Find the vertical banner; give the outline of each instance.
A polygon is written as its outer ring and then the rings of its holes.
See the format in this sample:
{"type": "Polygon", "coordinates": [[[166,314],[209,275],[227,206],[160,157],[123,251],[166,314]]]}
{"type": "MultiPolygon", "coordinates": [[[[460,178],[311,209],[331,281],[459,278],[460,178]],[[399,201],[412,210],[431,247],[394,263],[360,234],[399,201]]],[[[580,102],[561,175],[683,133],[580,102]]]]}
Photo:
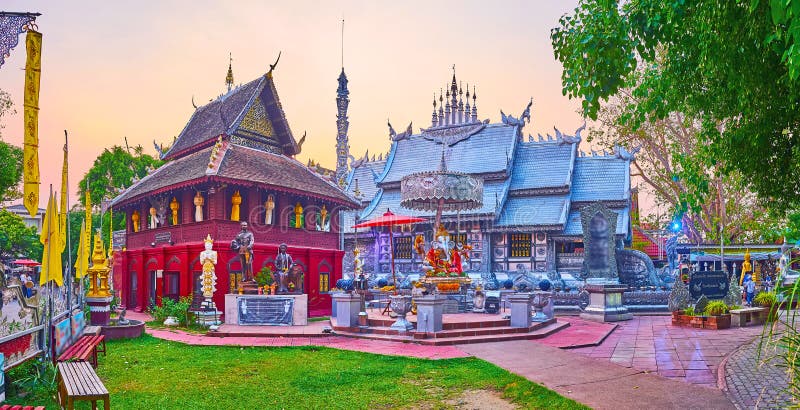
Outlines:
{"type": "Polygon", "coordinates": [[[42,34],[32,30],[28,30],[26,39],[27,61],[26,61],[24,93],[24,156],[23,161],[24,197],[23,202],[32,217],[35,217],[38,211],[39,199],[39,187],[40,181],[38,151],[38,107],[41,68],[41,56],[42,34]]]}
{"type": "Polygon", "coordinates": [[[89,182],[87,178],[85,190],[85,225],[86,234],[84,246],[88,254],[91,254],[92,223],[92,210],[90,193],[89,188],[89,182]]]}
{"type": "Polygon", "coordinates": [[[66,141],[64,145],[64,150],[62,170],[62,181],[60,201],[60,210],[59,217],[62,252],[67,246],[67,228],[68,206],[68,149],[66,141]]]}

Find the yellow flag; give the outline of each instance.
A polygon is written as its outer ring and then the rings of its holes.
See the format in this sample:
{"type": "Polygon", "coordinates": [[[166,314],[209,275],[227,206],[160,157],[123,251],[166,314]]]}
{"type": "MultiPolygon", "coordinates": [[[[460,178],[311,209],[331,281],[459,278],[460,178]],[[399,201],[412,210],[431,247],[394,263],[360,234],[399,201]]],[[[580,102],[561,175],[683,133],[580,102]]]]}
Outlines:
{"type": "Polygon", "coordinates": [[[91,201],[89,189],[89,184],[88,179],[86,183],[85,198],[85,229],[86,233],[84,246],[88,255],[92,254],[91,253],[92,224],[92,214],[91,201]]]}
{"type": "Polygon", "coordinates": [[[62,182],[60,202],[59,224],[62,252],[66,249],[67,239],[68,195],[68,152],[67,145],[65,142],[64,147],[64,153],[62,169],[62,182]]]}
{"type": "Polygon", "coordinates": [[[86,221],[84,221],[81,227],[80,236],[77,253],[77,257],[75,265],[76,273],[76,277],[80,279],[86,275],[89,265],[88,261],[90,256],[88,244],[89,246],[88,235],[86,229],[86,221]]]}
{"type": "Polygon", "coordinates": [[[60,226],[55,198],[51,191],[48,202],[47,210],[44,218],[42,230],[40,237],[40,242],[44,245],[40,279],[40,285],[43,285],[52,279],[59,286],[63,286],[63,275],[61,253],[60,226]]]}
{"type": "Polygon", "coordinates": [[[42,34],[28,29],[26,40],[27,59],[25,73],[24,104],[24,134],[23,167],[24,194],[23,202],[32,217],[35,217],[38,211],[39,199],[39,185],[40,181],[38,153],[38,106],[41,68],[41,56],[42,34]]]}

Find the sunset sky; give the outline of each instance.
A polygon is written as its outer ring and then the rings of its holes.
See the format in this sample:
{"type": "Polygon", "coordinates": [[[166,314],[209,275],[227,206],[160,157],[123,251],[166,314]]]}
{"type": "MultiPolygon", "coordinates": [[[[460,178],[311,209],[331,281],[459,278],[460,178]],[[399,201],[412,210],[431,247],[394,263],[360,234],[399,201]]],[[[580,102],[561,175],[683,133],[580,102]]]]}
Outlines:
{"type": "MultiPolygon", "coordinates": [[[[311,158],[330,168],[335,167],[335,93],[341,65],[341,21],[344,17],[344,67],[350,81],[350,144],[353,155],[389,152],[387,116],[399,131],[413,120],[415,132],[430,125],[433,93],[448,84],[455,63],[458,80],[477,86],[479,117],[499,121],[500,109],[517,116],[533,96],[532,122],[524,133],[553,133],[553,126],[571,134],[582,122],[577,103],[561,95],[561,65],[554,58],[548,33],[562,15],[574,9],[576,1],[506,1],[498,3],[465,0],[441,2],[417,1],[222,2],[200,1],[122,2],[96,1],[64,2],[3,0],[3,10],[41,12],[37,22],[43,35],[40,129],[40,150],[43,202],[48,184],[59,185],[64,128],[70,132],[70,202],[75,202],[76,184],[104,148],[117,144],[142,145],[147,153],[154,153],[153,140],[168,144],[181,130],[192,113],[192,96],[199,105],[222,94],[230,51],[236,84],[245,83],[264,73],[281,50],[283,55],[273,76],[294,136],[309,133],[299,160],[311,158]]],[[[3,118],[5,141],[21,146],[23,69],[25,64],[24,35],[0,70],[0,88],[11,93],[18,114],[3,118]]]]}

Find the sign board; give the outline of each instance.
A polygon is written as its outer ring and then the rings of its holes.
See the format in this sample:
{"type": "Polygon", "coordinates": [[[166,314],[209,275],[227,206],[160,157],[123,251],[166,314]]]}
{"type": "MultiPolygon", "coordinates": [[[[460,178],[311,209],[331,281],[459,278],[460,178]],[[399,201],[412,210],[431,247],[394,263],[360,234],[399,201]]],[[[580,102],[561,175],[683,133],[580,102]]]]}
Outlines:
{"type": "Polygon", "coordinates": [[[115,250],[119,250],[126,246],[126,231],[124,230],[113,231],[112,240],[112,248],[115,250]]]}
{"type": "Polygon", "coordinates": [[[157,245],[161,243],[171,243],[172,240],[171,236],[171,232],[167,231],[168,232],[160,232],[155,234],[154,237],[154,243],[157,245]]]}
{"type": "Polygon", "coordinates": [[[697,299],[704,294],[709,300],[722,299],[727,295],[729,288],[729,278],[727,272],[723,271],[697,271],[692,273],[689,282],[689,290],[692,298],[697,299]]]}
{"type": "Polygon", "coordinates": [[[240,325],[293,325],[293,319],[294,298],[278,297],[241,297],[237,298],[237,305],[240,325]]]}

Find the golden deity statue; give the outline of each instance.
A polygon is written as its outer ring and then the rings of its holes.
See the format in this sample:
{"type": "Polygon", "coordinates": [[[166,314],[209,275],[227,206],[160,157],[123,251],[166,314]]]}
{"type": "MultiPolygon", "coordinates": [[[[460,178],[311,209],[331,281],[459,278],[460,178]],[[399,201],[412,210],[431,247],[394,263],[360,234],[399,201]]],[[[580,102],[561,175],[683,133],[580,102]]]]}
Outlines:
{"type": "Polygon", "coordinates": [[[180,205],[177,200],[174,196],[171,202],[170,201],[170,205],[172,220],[172,225],[178,225],[178,211],[180,207],[180,205]]]}
{"type": "Polygon", "coordinates": [[[297,202],[294,208],[294,216],[292,226],[299,229],[304,227],[304,223],[303,208],[299,201],[297,202]]]}
{"type": "Polygon", "coordinates": [[[238,189],[233,195],[231,199],[232,208],[231,211],[231,221],[240,221],[240,206],[242,202],[242,198],[238,189]]]}
{"type": "Polygon", "coordinates": [[[139,232],[140,226],[140,215],[138,211],[134,210],[132,213],[131,218],[133,228],[133,232],[139,232]]]}

